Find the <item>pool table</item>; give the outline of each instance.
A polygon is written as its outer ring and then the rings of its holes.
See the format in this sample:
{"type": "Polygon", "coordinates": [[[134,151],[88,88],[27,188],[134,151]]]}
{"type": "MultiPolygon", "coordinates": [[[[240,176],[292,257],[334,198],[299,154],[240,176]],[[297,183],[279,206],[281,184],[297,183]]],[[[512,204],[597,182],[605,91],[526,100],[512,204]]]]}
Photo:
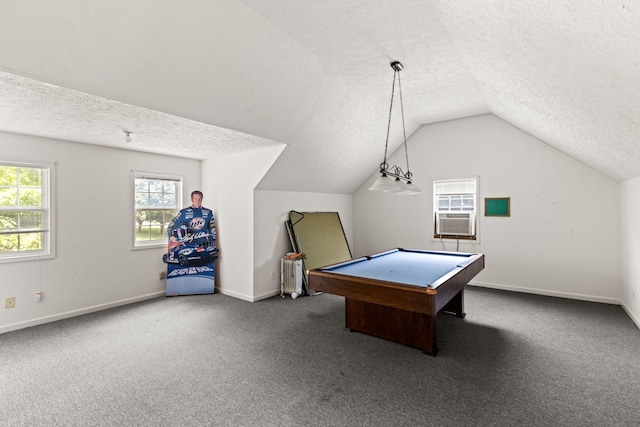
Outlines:
{"type": "Polygon", "coordinates": [[[464,318],[464,286],[484,268],[484,254],[477,254],[395,248],[388,251],[308,271],[308,287],[313,290],[345,297],[346,327],[353,331],[361,332],[415,347],[434,357],[438,352],[436,333],[436,322],[438,311],[448,312],[464,318]]]}

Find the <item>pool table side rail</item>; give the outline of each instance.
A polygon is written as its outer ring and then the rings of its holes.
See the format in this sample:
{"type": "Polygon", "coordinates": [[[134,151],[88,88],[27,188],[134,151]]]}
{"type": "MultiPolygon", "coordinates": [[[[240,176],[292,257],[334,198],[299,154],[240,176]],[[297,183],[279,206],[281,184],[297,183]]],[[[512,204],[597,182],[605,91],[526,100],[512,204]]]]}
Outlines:
{"type": "Polygon", "coordinates": [[[484,268],[484,254],[473,254],[468,263],[451,271],[436,282],[434,287],[426,287],[410,285],[361,277],[352,276],[325,271],[321,268],[308,271],[310,289],[366,302],[388,306],[409,311],[434,315],[445,306],[476,275],[484,268]]]}
{"type": "Polygon", "coordinates": [[[433,284],[438,294],[435,311],[438,312],[459,292],[463,291],[465,286],[479,273],[484,269],[484,254],[474,254],[470,261],[464,265],[455,269],[444,276],[433,284]]]}
{"type": "Polygon", "coordinates": [[[431,306],[435,290],[431,288],[412,286],[366,278],[357,277],[327,272],[319,270],[310,270],[309,275],[309,287],[313,290],[341,296],[375,304],[385,305],[409,311],[427,313],[434,308],[431,306]]]}

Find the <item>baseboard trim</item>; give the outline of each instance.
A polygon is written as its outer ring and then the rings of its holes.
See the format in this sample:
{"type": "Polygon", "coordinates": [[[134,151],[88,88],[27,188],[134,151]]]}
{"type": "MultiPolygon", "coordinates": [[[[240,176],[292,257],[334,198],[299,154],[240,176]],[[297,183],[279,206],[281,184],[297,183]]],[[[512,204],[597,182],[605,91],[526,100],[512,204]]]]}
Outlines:
{"type": "Polygon", "coordinates": [[[28,320],[7,325],[0,326],[0,334],[53,322],[60,320],[109,309],[142,301],[159,297],[165,296],[165,291],[160,291],[140,296],[97,305],[84,308],[28,320]]]}
{"type": "Polygon", "coordinates": [[[272,297],[280,294],[280,290],[279,289],[277,290],[269,291],[269,292],[258,295],[253,297],[253,302],[258,301],[272,297]]]}
{"type": "Polygon", "coordinates": [[[236,298],[242,300],[250,302],[254,301],[252,297],[247,295],[242,294],[222,288],[217,288],[216,286],[215,291],[218,293],[236,298]]]}
{"type": "MultiPolygon", "coordinates": [[[[160,291],[140,296],[92,306],[84,308],[6,325],[0,327],[0,334],[69,318],[113,308],[146,300],[166,296],[165,291],[160,291]]],[[[619,299],[591,296],[587,295],[543,290],[530,288],[524,288],[505,285],[472,281],[468,285],[478,287],[509,291],[579,300],[617,305],[621,305],[624,310],[638,328],[640,329],[640,320],[635,318],[623,303],[619,299]]],[[[254,302],[269,298],[279,294],[278,290],[271,291],[257,296],[250,296],[227,290],[223,288],[216,288],[216,292],[246,301],[250,302],[254,302]]]]}
{"type": "Polygon", "coordinates": [[[270,291],[261,295],[253,296],[246,295],[231,291],[226,290],[223,288],[216,288],[216,292],[246,301],[252,302],[256,302],[279,294],[279,290],[270,291]]]}
{"type": "Polygon", "coordinates": [[[627,314],[638,328],[639,330],[640,328],[640,320],[634,317],[634,316],[631,312],[625,305],[623,302],[622,307],[627,314]]]}
{"type": "Polygon", "coordinates": [[[468,284],[473,286],[524,293],[548,296],[570,299],[579,300],[617,305],[622,305],[621,299],[609,298],[580,294],[552,291],[530,288],[526,288],[497,284],[472,281],[468,284]]]}

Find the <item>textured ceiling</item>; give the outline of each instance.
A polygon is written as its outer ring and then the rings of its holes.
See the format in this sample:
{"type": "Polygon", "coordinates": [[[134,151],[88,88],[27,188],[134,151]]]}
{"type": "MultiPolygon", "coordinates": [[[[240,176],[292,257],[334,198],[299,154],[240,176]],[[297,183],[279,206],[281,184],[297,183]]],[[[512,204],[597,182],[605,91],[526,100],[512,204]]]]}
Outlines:
{"type": "MultiPolygon", "coordinates": [[[[618,181],[640,176],[640,42],[640,14],[631,1],[591,2],[568,0],[557,2],[523,1],[355,0],[184,0],[115,0],[99,2],[72,0],[0,1],[0,130],[203,159],[281,144],[288,145],[258,188],[351,194],[382,161],[392,78],[390,60],[401,60],[405,67],[401,74],[408,135],[423,124],[487,113],[492,113],[618,181]],[[125,144],[123,130],[134,131],[133,141],[125,144]]],[[[395,117],[392,126],[392,150],[402,142],[401,127],[395,117]]]]}
{"type": "Polygon", "coordinates": [[[255,150],[279,144],[272,141],[191,120],[56,86],[49,85],[32,79],[0,72],[0,129],[12,132],[155,153],[174,155],[178,154],[182,157],[198,159],[255,150]],[[130,141],[125,141],[125,131],[132,132],[130,141]]]}

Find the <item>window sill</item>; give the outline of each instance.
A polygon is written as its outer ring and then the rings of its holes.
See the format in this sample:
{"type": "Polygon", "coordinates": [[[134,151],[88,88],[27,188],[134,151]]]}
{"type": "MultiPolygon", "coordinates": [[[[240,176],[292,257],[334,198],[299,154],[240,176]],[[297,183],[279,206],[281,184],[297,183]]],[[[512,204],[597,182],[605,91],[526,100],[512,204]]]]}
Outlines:
{"type": "Polygon", "coordinates": [[[132,246],[131,250],[138,250],[153,249],[162,248],[166,250],[168,245],[167,241],[156,241],[152,242],[144,243],[139,243],[136,245],[132,246]]]}
{"type": "Polygon", "coordinates": [[[15,254],[17,255],[6,256],[0,257],[0,264],[9,263],[23,262],[30,261],[37,261],[51,259],[55,259],[55,254],[15,254]]]}
{"type": "Polygon", "coordinates": [[[433,238],[439,240],[443,239],[446,240],[464,240],[475,241],[477,240],[477,236],[465,236],[447,235],[443,235],[435,234],[434,233],[433,238]]]}

